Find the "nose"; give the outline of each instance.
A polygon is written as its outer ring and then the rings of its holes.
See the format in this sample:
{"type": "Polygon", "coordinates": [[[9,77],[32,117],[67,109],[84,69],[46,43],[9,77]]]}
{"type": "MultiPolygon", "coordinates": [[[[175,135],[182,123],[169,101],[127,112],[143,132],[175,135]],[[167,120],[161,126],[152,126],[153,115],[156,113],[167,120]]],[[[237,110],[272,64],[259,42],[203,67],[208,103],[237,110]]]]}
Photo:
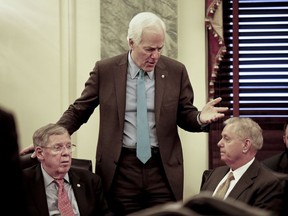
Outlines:
{"type": "Polygon", "coordinates": [[[157,58],[156,59],[160,57],[161,53],[160,51],[156,49],[157,50],[154,50],[151,54],[151,58],[155,58],[153,59],[157,58]]]}
{"type": "Polygon", "coordinates": [[[222,143],[222,139],[220,139],[217,144],[218,147],[220,148],[222,145],[223,147],[222,143]]]}

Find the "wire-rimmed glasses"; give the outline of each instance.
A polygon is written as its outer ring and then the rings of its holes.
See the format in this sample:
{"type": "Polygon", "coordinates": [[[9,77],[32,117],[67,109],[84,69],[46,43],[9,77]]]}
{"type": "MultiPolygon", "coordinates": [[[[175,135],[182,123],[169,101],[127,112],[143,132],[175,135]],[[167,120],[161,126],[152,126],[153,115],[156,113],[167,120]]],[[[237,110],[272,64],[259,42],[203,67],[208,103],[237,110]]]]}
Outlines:
{"type": "Polygon", "coordinates": [[[76,145],[74,144],[65,144],[67,145],[59,144],[55,144],[57,145],[49,146],[41,146],[39,147],[49,149],[53,152],[59,154],[57,153],[62,153],[66,148],[69,152],[73,152],[76,148],[76,145]]]}

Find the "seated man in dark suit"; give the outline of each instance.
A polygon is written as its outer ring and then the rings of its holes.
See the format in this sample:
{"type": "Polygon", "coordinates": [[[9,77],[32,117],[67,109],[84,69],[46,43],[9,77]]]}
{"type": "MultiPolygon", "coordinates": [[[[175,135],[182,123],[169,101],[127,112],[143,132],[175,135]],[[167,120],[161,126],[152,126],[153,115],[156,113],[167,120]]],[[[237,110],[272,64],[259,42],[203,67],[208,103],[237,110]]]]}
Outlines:
{"type": "Polygon", "coordinates": [[[58,196],[58,187],[56,180],[64,180],[64,187],[69,199],[68,203],[73,206],[69,215],[93,216],[91,215],[112,215],[104,198],[101,180],[99,176],[87,170],[71,167],[72,151],[75,146],[71,142],[70,136],[66,129],[56,124],[49,124],[35,131],[33,137],[33,141],[36,155],[40,163],[29,168],[23,169],[23,178],[26,191],[28,210],[30,216],[48,215],[61,215],[61,207],[57,205],[60,203],[58,196]]]}
{"type": "Polygon", "coordinates": [[[283,141],[285,145],[285,150],[282,152],[278,154],[272,156],[262,161],[263,164],[269,168],[277,172],[285,173],[288,174],[288,121],[286,121],[283,128],[283,141]]]}
{"type": "Polygon", "coordinates": [[[232,179],[228,185],[227,189],[223,196],[224,200],[227,197],[244,202],[245,203],[252,206],[268,210],[274,213],[274,215],[281,215],[284,208],[284,186],[282,181],[268,169],[255,159],[258,150],[262,149],[263,143],[263,139],[262,130],[256,122],[249,118],[243,118],[235,117],[226,120],[224,123],[225,126],[221,134],[222,138],[217,145],[220,150],[221,160],[225,162],[226,166],[218,167],[211,171],[201,187],[201,191],[208,191],[212,192],[214,197],[218,193],[218,189],[223,182],[225,182],[229,173],[233,173],[232,179]]]}

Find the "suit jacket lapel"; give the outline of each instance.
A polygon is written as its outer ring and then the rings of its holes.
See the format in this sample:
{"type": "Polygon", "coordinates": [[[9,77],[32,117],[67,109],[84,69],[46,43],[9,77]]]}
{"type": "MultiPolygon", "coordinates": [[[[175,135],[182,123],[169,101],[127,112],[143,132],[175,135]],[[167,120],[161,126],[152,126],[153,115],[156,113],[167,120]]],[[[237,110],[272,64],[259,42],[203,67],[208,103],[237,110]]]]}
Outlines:
{"type": "Polygon", "coordinates": [[[39,216],[49,216],[49,212],[47,202],[45,187],[42,186],[44,186],[44,182],[41,169],[40,162],[35,169],[35,180],[30,184],[33,184],[33,190],[31,190],[31,193],[33,193],[33,195],[35,206],[37,209],[39,213],[39,216]]]}
{"type": "Polygon", "coordinates": [[[242,176],[232,190],[228,196],[236,199],[244,192],[253,184],[254,180],[257,176],[259,171],[259,164],[255,159],[254,161],[244,174],[242,176]]]}
{"type": "Polygon", "coordinates": [[[161,58],[160,58],[155,68],[155,72],[154,70],[155,76],[155,119],[156,123],[159,122],[160,112],[163,99],[163,96],[165,91],[166,79],[168,75],[168,71],[166,70],[166,66],[162,63],[161,58]]]}
{"type": "Polygon", "coordinates": [[[110,69],[113,71],[114,71],[114,77],[115,93],[117,102],[117,106],[119,115],[119,120],[121,131],[123,130],[124,120],[125,112],[126,92],[127,71],[128,63],[128,52],[127,54],[123,54],[119,61],[110,69]]]}
{"type": "Polygon", "coordinates": [[[227,173],[229,171],[229,167],[228,166],[224,166],[222,167],[216,168],[216,171],[213,173],[211,175],[207,181],[206,185],[205,183],[205,188],[202,189],[204,190],[208,190],[213,192],[214,191],[221,180],[227,173]]]}
{"type": "Polygon", "coordinates": [[[86,192],[85,194],[86,189],[85,184],[81,182],[80,178],[70,169],[68,173],[69,173],[69,176],[70,180],[73,190],[75,197],[77,201],[78,206],[80,214],[83,215],[87,215],[85,208],[86,204],[85,199],[82,198],[85,197],[86,192]]]}

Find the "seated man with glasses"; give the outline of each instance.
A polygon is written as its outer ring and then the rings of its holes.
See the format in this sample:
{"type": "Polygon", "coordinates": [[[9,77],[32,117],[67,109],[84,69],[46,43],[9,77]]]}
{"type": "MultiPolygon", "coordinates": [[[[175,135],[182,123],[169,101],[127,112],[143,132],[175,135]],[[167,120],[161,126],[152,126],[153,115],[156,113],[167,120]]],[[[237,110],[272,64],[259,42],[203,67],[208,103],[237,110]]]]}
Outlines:
{"type": "Polygon", "coordinates": [[[30,216],[48,215],[73,215],[77,216],[108,215],[113,215],[109,209],[103,194],[103,190],[101,180],[99,176],[87,170],[71,167],[72,157],[72,152],[76,147],[76,145],[72,144],[70,136],[67,130],[61,126],[56,124],[49,124],[36,130],[33,136],[33,142],[36,156],[40,162],[39,164],[23,170],[23,177],[25,192],[27,199],[27,205],[30,216]],[[62,188],[59,182],[64,180],[64,190],[59,190],[63,193],[58,195],[58,188],[62,188]],[[61,212],[64,204],[65,206],[64,211],[70,208],[70,213],[61,212]],[[65,193],[65,197],[61,196],[65,193]]]}

